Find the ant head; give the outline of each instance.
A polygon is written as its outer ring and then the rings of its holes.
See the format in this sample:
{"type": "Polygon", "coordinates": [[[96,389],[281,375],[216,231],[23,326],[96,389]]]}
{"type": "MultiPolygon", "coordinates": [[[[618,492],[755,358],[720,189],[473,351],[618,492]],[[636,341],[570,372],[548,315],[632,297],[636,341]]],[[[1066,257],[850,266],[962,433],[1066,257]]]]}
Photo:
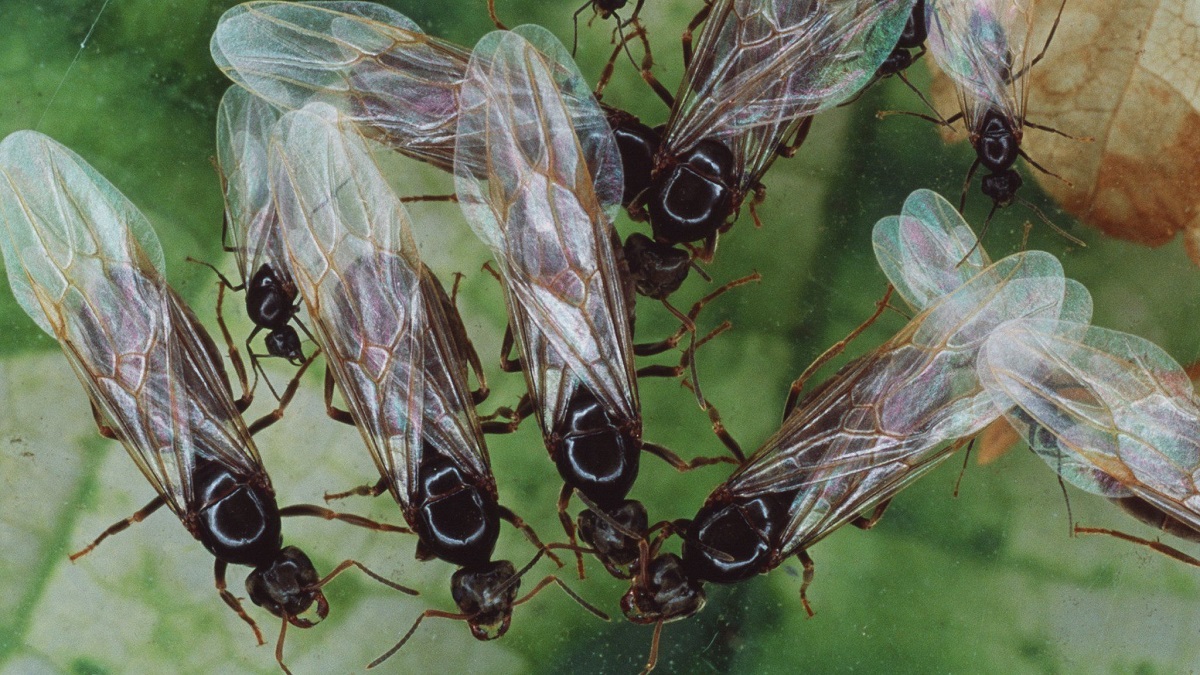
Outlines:
{"type": "Polygon", "coordinates": [[[458,569],[453,576],[451,582],[452,597],[466,619],[472,634],[477,640],[490,640],[498,638],[506,633],[510,625],[513,607],[517,600],[520,584],[515,567],[508,561],[492,561],[480,567],[458,569]]]}
{"type": "Polygon", "coordinates": [[[639,294],[658,300],[666,299],[679,288],[686,279],[691,265],[691,257],[687,252],[670,245],[655,241],[640,233],[633,233],[626,240],[623,248],[627,264],[639,294]]]}
{"type": "Polygon", "coordinates": [[[289,546],[281,549],[274,559],[256,568],[246,578],[246,589],[253,603],[299,627],[310,627],[326,617],[328,612],[328,606],[319,586],[320,579],[309,557],[297,547],[289,546]],[[317,607],[315,620],[300,617],[312,607],[315,602],[317,607]]]}
{"type": "Polygon", "coordinates": [[[637,564],[640,558],[640,543],[648,528],[648,517],[644,506],[636,500],[626,500],[618,507],[602,515],[588,508],[581,512],[578,519],[579,538],[594,550],[596,556],[614,578],[629,579],[635,575],[637,564]]]}
{"type": "Polygon", "coordinates": [[[997,207],[1006,207],[1015,201],[1018,189],[1022,186],[1022,180],[1017,172],[1011,168],[1004,171],[984,176],[981,182],[981,191],[991,199],[997,207]]]}
{"type": "Polygon", "coordinates": [[[685,571],[681,559],[674,554],[668,553],[656,557],[647,564],[643,573],[639,574],[621,601],[621,609],[629,621],[640,624],[663,623],[689,617],[699,612],[705,604],[706,598],[702,582],[688,575],[685,571]]]}

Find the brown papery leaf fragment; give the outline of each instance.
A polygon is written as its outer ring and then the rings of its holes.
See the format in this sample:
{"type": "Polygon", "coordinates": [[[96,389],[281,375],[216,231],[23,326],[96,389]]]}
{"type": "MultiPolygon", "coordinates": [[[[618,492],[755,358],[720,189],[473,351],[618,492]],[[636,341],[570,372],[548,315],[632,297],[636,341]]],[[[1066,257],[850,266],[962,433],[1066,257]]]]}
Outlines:
{"type": "MultiPolygon", "coordinates": [[[[1085,142],[1026,127],[1023,147],[1033,159],[1072,183],[1074,188],[1031,168],[1040,185],[1071,214],[1111,236],[1153,246],[1164,244],[1184,229],[1189,256],[1200,265],[1200,3],[1195,0],[1068,0],[1056,35],[1043,60],[1030,71],[1027,120],[1077,136],[1092,136],[1094,142],[1085,142]]],[[[1048,33],[1060,3],[1056,0],[1037,0],[1034,51],[1048,33]]],[[[939,109],[953,111],[958,106],[949,79],[939,74],[934,83],[934,97],[939,109]]]]}

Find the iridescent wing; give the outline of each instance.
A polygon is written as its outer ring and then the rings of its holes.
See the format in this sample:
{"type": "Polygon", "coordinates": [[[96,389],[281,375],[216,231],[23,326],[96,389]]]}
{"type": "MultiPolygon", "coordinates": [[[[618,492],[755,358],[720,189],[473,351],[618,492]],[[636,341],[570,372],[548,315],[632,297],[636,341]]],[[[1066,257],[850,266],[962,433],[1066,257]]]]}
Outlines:
{"type": "Polygon", "coordinates": [[[427,444],[436,447],[473,475],[492,480],[487,455],[467,384],[467,366],[451,335],[438,282],[421,262],[411,236],[408,214],[391,190],[352,123],[328,105],[316,103],[284,115],[271,138],[270,174],[277,201],[288,259],[319,343],[354,419],[382,475],[388,478],[395,498],[405,507],[416,490],[417,471],[427,444]]]}
{"type": "Polygon", "coordinates": [[[929,49],[938,65],[954,82],[968,130],[976,130],[976,123],[992,108],[1003,112],[1015,130],[1023,126],[1028,74],[1023,72],[1031,56],[1028,52],[1033,9],[1030,0],[926,0],[926,17],[929,49]]]}
{"type": "Polygon", "coordinates": [[[914,318],[905,329],[877,350],[851,363],[805,400],[787,417],[782,428],[728,481],[728,488],[739,496],[798,490],[783,537],[785,555],[815,542],[862,511],[894,495],[952,453],[954,446],[944,445],[976,433],[1002,413],[975,375],[975,360],[982,342],[1003,322],[1026,316],[1090,318],[1091,302],[1085,289],[1063,278],[1061,267],[1053,256],[1037,251],[1018,254],[1001,260],[914,318]]]}
{"type": "Polygon", "coordinates": [[[873,233],[873,243],[878,262],[889,280],[911,308],[921,311],[963,285],[991,263],[982,246],[978,245],[976,235],[953,206],[936,192],[922,189],[912,192],[905,201],[901,215],[885,217],[876,223],[873,233]]]}
{"type": "Polygon", "coordinates": [[[217,158],[224,184],[227,233],[230,238],[242,280],[248,282],[262,265],[267,264],[278,273],[284,273],[280,235],[267,172],[267,146],[270,130],[281,114],[276,108],[236,84],[226,91],[219,105],[217,123],[217,158]]]}
{"type": "Polygon", "coordinates": [[[663,150],[671,155],[687,151],[704,138],[719,138],[738,154],[747,175],[760,175],[759,167],[769,162],[787,131],[801,118],[814,115],[848,100],[866,85],[895,46],[916,0],[716,0],[698,41],[695,54],[687,70],[667,126],[663,150]]]}
{"type": "Polygon", "coordinates": [[[608,129],[599,106],[580,93],[588,88],[563,47],[543,29],[530,28],[524,33],[538,40],[536,45],[515,32],[495,32],[484,37],[474,50],[462,94],[456,184],[459,201],[474,231],[492,250],[504,280],[512,324],[522,344],[526,374],[546,432],[566,413],[565,406],[577,386],[587,386],[609,410],[640,420],[633,364],[629,310],[618,266],[615,235],[608,214],[619,206],[623,184],[619,156],[611,133],[585,132],[608,129]],[[485,175],[476,174],[475,166],[487,167],[485,175]]]}
{"type": "Polygon", "coordinates": [[[275,105],[288,110],[298,109],[310,101],[330,104],[375,139],[400,152],[448,170],[453,166],[454,137],[457,123],[458,91],[470,54],[463,48],[427,35],[408,18],[379,4],[362,2],[293,3],[289,2],[250,2],[235,6],[222,15],[209,46],[214,62],[234,81],[275,105]]]}
{"type": "Polygon", "coordinates": [[[1079,324],[1043,320],[1013,322],[1002,327],[987,343],[980,356],[979,375],[982,382],[1011,408],[1009,419],[1031,446],[1066,479],[1084,489],[1110,498],[1134,495],[1195,528],[1200,528],[1200,490],[1196,481],[1200,465],[1200,408],[1192,384],[1182,367],[1157,345],[1133,335],[1079,324]]]}
{"type": "Polygon", "coordinates": [[[148,221],[117,189],[77,155],[46,136],[30,131],[14,132],[0,144],[0,216],[5,224],[0,239],[10,284],[20,305],[43,329],[58,340],[93,403],[149,481],[180,518],[193,506],[192,472],[198,455],[207,457],[250,476],[264,475],[256,448],[236,407],[216,347],[192,314],[164,281],[162,249],[148,221]]]}

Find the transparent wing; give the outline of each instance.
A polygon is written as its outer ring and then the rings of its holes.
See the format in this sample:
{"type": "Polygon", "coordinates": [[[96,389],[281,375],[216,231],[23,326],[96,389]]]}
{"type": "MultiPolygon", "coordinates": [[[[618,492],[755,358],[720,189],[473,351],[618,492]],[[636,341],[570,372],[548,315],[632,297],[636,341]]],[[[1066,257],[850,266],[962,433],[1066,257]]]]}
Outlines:
{"type": "Polygon", "coordinates": [[[1016,408],[1010,419],[1042,457],[1070,481],[1083,489],[1109,497],[1137,496],[1193,527],[1200,527],[1200,491],[1196,484],[1200,463],[1200,408],[1186,372],[1165,351],[1147,340],[1120,332],[1078,324],[1041,320],[1009,323],[985,344],[978,370],[983,383],[1016,408]]]}
{"type": "Polygon", "coordinates": [[[474,231],[492,250],[504,278],[511,319],[522,346],[530,388],[542,413],[543,430],[549,430],[562,415],[572,392],[580,385],[587,386],[608,409],[632,419],[640,419],[633,365],[629,308],[619,274],[614,231],[606,212],[619,206],[622,186],[619,158],[611,133],[580,133],[581,129],[608,129],[601,110],[590,98],[569,99],[559,83],[584,86],[565,49],[545,31],[537,47],[516,33],[496,32],[485,36],[474,50],[463,90],[456,183],[459,201],[474,231]],[[554,73],[568,70],[575,74],[567,79],[554,73]],[[476,174],[474,166],[486,167],[486,175],[476,174]]]}
{"type": "MultiPolygon", "coordinates": [[[[729,140],[764,124],[782,133],[789,123],[845,102],[867,84],[895,45],[916,0],[716,0],[708,18],[687,71],[670,118],[664,144],[670,154],[686,151],[706,137],[724,139],[733,149],[746,142],[729,140]]],[[[765,145],[773,153],[780,138],[768,143],[767,137],[775,134],[757,134],[757,145],[765,145]]]]}
{"type": "Polygon", "coordinates": [[[147,220],[120,192],[76,154],[44,135],[22,130],[0,142],[0,212],[5,227],[0,240],[10,283],[22,308],[48,333],[56,337],[97,409],[113,429],[147,479],[181,518],[188,510],[193,495],[192,474],[197,456],[204,456],[250,475],[264,475],[258,453],[236,408],[214,344],[184,304],[163,281],[162,249],[147,220]]]}
{"type": "Polygon", "coordinates": [[[793,410],[782,427],[727,483],[731,492],[748,495],[797,491],[784,539],[786,552],[807,546],[869,507],[888,498],[933,467],[955,449],[945,443],[973,435],[1002,413],[975,375],[976,355],[985,338],[1003,322],[1024,316],[1090,316],[1090,295],[1064,280],[1056,259],[1040,251],[1006,257],[913,319],[908,326],[884,346],[850,364],[793,410]]]}
{"type": "Polygon", "coordinates": [[[478,422],[466,384],[466,365],[451,341],[436,280],[419,259],[410,231],[407,213],[386,182],[353,124],[328,105],[317,103],[284,115],[271,139],[270,174],[279,209],[285,246],[294,275],[327,361],[380,472],[389,479],[394,496],[407,507],[426,444],[437,447],[475,475],[490,478],[491,474],[478,422]]]}
{"type": "Polygon", "coordinates": [[[320,3],[250,2],[235,6],[222,15],[209,46],[214,62],[234,81],[282,109],[294,110],[311,101],[329,103],[375,139],[401,152],[448,170],[453,166],[454,137],[457,121],[458,91],[470,54],[459,46],[427,35],[407,17],[381,5],[365,2],[324,2],[320,3]]]}
{"type": "Polygon", "coordinates": [[[285,271],[278,225],[267,172],[267,144],[271,128],[280,116],[279,110],[236,84],[226,91],[219,105],[217,123],[217,158],[224,184],[227,233],[230,238],[242,280],[248,282],[264,263],[280,273],[285,271]]]}
{"type": "Polygon", "coordinates": [[[968,129],[975,130],[977,121],[991,108],[1003,111],[1015,130],[1023,125],[1028,74],[1013,78],[1024,70],[1030,56],[1028,52],[1033,9],[1030,0],[927,0],[926,11],[929,50],[939,66],[954,82],[968,129]]]}
{"type": "Polygon", "coordinates": [[[919,312],[960,287],[983,270],[990,262],[982,246],[978,245],[975,234],[952,205],[938,194],[929,190],[916,190],[906,199],[901,215],[885,217],[876,223],[873,233],[873,243],[878,262],[892,284],[910,307],[919,312]]]}

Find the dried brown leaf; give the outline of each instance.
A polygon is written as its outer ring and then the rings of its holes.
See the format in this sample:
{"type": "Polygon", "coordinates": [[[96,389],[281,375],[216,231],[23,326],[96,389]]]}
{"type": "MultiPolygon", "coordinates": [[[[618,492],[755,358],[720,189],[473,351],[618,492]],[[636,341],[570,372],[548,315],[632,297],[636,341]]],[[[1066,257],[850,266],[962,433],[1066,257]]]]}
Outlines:
{"type": "MultiPolygon", "coordinates": [[[[1037,182],[1071,214],[1111,236],[1154,246],[1166,243],[1184,230],[1190,256],[1200,265],[1200,4],[1193,0],[1068,0],[1056,35],[1043,60],[1030,71],[1028,120],[1076,136],[1093,136],[1094,142],[1083,142],[1027,127],[1023,147],[1037,162],[1071,182],[1073,187],[1035,170],[1037,182]]],[[[1038,0],[1034,37],[1047,35],[1059,4],[1058,0],[1038,0]]],[[[937,75],[933,95],[940,110],[954,110],[957,104],[948,78],[937,75]]]]}

